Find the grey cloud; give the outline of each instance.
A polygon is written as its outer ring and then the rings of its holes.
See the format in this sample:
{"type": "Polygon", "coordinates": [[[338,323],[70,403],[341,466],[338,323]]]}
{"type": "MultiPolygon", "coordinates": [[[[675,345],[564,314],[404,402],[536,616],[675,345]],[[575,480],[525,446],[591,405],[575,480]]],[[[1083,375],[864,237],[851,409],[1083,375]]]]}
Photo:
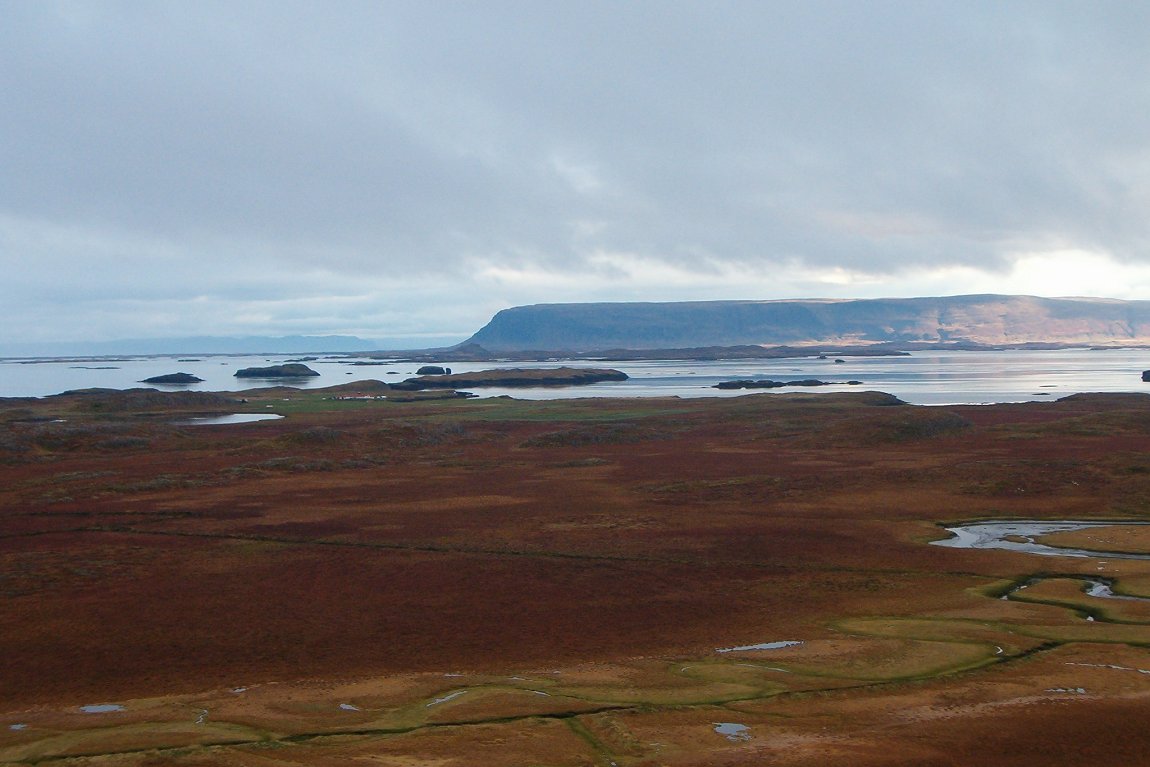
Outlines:
{"type": "MultiPolygon", "coordinates": [[[[26,226],[99,231],[105,239],[85,264],[114,283],[119,263],[148,262],[139,242],[164,241],[196,268],[175,270],[190,292],[213,290],[208,274],[228,274],[237,294],[260,283],[241,263],[291,273],[319,267],[362,277],[435,276],[463,280],[473,259],[578,271],[599,250],[627,252],[688,267],[710,260],[768,267],[791,261],[895,275],[908,268],[957,263],[1002,270],[1012,253],[1040,247],[1079,247],[1147,261],[1150,70],[1150,7],[1124,2],[715,2],[354,2],[44,2],[13,0],[0,27],[0,91],[7,95],[0,129],[0,217],[26,226]]],[[[34,282],[35,266],[11,238],[0,242],[34,282]]],[[[121,279],[147,283],[140,268],[121,279]]]]}

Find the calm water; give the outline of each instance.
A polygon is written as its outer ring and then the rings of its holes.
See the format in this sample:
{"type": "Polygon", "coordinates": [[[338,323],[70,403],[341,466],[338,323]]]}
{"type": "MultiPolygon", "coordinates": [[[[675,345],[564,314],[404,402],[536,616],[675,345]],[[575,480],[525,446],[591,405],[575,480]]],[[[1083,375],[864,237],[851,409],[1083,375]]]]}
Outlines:
{"type": "MultiPolygon", "coordinates": [[[[602,396],[676,396],[681,397],[746,396],[750,391],[722,391],[711,388],[717,382],[737,378],[769,378],[777,380],[816,378],[827,381],[861,380],[862,386],[836,385],[811,389],[779,388],[771,393],[794,391],[815,392],[879,390],[916,404],[966,404],[1052,400],[1078,392],[1150,392],[1150,385],[1140,380],[1141,371],[1150,368],[1150,350],[1075,350],[917,353],[904,357],[841,357],[843,364],[813,358],[774,360],[698,362],[685,361],[505,363],[447,363],[455,373],[494,368],[572,366],[617,368],[629,374],[631,380],[578,387],[526,389],[475,388],[480,396],[509,395],[526,400],[602,396]]],[[[354,360],[333,355],[305,363],[322,374],[318,377],[288,382],[234,378],[239,368],[282,363],[292,357],[246,356],[212,356],[196,358],[134,357],[91,360],[47,360],[29,364],[27,360],[0,359],[0,396],[45,396],[66,390],[92,387],[131,388],[147,377],[177,372],[188,372],[206,380],[190,386],[153,386],[165,390],[232,391],[285,384],[309,389],[367,379],[395,382],[415,375],[417,363],[391,362],[381,365],[353,365],[354,360]]]]}
{"type": "Polygon", "coordinates": [[[264,414],[258,413],[238,413],[220,416],[196,417],[174,422],[178,425],[205,426],[238,424],[280,419],[285,416],[269,413],[264,414]]]}

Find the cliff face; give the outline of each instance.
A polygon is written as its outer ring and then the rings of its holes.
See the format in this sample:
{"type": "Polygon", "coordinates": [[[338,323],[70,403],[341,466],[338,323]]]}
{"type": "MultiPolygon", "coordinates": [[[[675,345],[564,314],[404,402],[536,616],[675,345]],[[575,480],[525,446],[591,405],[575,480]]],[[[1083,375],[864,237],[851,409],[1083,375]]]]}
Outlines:
{"type": "Polygon", "coordinates": [[[743,301],[648,303],[539,304],[502,310],[468,341],[490,350],[559,350],[582,351],[618,348],[638,349],[725,346],[744,344],[791,345],[812,343],[865,344],[884,342],[966,342],[988,344],[1055,343],[1073,344],[1150,343],[1150,302],[1087,298],[1043,298],[1027,296],[979,295],[908,299],[743,301]]]}

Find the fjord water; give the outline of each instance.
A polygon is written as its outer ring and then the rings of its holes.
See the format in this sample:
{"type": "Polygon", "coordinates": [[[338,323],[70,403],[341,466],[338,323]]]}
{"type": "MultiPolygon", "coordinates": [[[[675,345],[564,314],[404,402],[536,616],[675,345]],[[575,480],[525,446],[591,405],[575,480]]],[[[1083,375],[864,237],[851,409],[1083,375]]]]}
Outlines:
{"type": "MultiPolygon", "coordinates": [[[[1150,350],[1122,349],[1064,349],[1035,351],[915,352],[908,356],[872,357],[807,358],[764,360],[686,361],[682,360],[503,362],[446,362],[454,372],[523,367],[613,367],[630,375],[627,381],[558,388],[481,388],[473,391],[483,397],[507,395],[522,399],[551,399],[580,397],[741,396],[757,390],[717,390],[712,385],[724,380],[765,378],[784,381],[813,378],[836,383],[830,387],[773,389],[769,392],[885,391],[913,404],[971,404],[1052,400],[1079,392],[1150,392],[1150,383],[1141,382],[1141,371],[1150,368],[1150,350]],[[848,380],[862,381],[860,385],[847,385],[848,380]]],[[[68,390],[93,387],[128,388],[143,386],[141,379],[174,372],[187,372],[204,379],[203,383],[184,386],[152,386],[161,390],[230,391],[281,385],[312,389],[366,379],[394,382],[413,376],[421,363],[393,361],[364,365],[365,359],[331,355],[306,362],[322,375],[304,379],[242,379],[233,377],[239,368],[281,363],[291,358],[284,356],[241,356],[85,358],[0,360],[0,396],[44,396],[68,390]]]]}

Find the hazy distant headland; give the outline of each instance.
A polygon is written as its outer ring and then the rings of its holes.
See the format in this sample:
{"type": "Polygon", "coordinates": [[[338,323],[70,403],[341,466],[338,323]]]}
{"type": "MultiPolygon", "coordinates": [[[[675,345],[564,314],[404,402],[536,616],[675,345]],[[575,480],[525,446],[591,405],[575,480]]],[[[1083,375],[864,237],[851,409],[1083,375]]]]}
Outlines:
{"type": "Polygon", "coordinates": [[[675,349],[749,345],[898,345],[906,349],[918,344],[967,344],[989,346],[1039,344],[1062,345],[1150,345],[1150,301],[993,295],[970,295],[900,299],[729,301],[631,303],[538,304],[504,309],[460,347],[476,345],[490,351],[547,350],[675,349]]]}

